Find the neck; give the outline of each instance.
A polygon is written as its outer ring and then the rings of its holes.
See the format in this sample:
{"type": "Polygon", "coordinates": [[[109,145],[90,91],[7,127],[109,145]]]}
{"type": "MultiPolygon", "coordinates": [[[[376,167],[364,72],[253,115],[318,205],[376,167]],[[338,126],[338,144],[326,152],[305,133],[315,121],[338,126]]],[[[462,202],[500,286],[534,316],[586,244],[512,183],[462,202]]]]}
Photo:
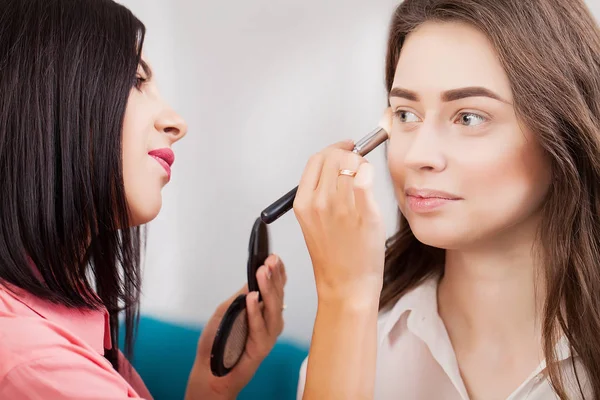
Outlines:
{"type": "Polygon", "coordinates": [[[496,238],[490,243],[459,250],[447,250],[444,276],[438,291],[440,315],[444,321],[451,336],[459,337],[474,344],[482,341],[507,342],[517,341],[519,337],[539,338],[544,300],[544,290],[539,271],[534,251],[535,230],[511,232],[501,238],[496,238]]]}

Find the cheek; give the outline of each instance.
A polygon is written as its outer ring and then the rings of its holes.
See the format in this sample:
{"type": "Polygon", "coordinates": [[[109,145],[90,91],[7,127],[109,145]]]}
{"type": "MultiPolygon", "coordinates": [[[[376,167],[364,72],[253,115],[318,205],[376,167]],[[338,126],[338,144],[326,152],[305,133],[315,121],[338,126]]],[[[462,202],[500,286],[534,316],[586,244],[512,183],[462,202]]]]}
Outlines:
{"type": "Polygon", "coordinates": [[[144,120],[144,111],[142,106],[136,98],[136,94],[130,96],[123,122],[122,143],[122,152],[124,168],[126,166],[130,167],[135,165],[136,160],[139,160],[143,154],[148,151],[145,148],[146,137],[145,139],[146,124],[144,120]]]}
{"type": "Polygon", "coordinates": [[[415,235],[424,243],[440,248],[456,248],[467,242],[494,235],[527,220],[539,209],[548,190],[551,178],[550,165],[542,150],[533,139],[511,130],[505,130],[486,137],[474,137],[448,142],[439,148],[447,163],[445,169],[440,171],[418,171],[408,167],[405,163],[407,152],[411,144],[405,137],[391,137],[388,143],[387,161],[399,208],[408,219],[415,235]],[[466,199],[436,214],[420,215],[406,211],[404,191],[407,180],[441,186],[466,199]]]}
{"type": "Polygon", "coordinates": [[[143,187],[144,175],[143,170],[148,168],[146,157],[143,138],[139,124],[136,118],[135,107],[128,107],[124,120],[122,138],[122,155],[123,175],[125,190],[131,207],[132,197],[137,197],[143,194],[143,187]]]}
{"type": "Polygon", "coordinates": [[[155,160],[148,156],[149,146],[149,133],[153,127],[148,127],[148,113],[137,99],[135,94],[131,94],[123,124],[122,145],[123,180],[127,204],[129,206],[132,225],[141,225],[154,219],[160,210],[162,203],[161,188],[162,190],[161,170],[155,160]]]}
{"type": "MultiPolygon", "coordinates": [[[[461,189],[470,206],[474,219],[484,218],[490,222],[504,220],[506,224],[515,223],[533,213],[540,207],[550,184],[550,171],[549,164],[541,149],[531,137],[519,137],[519,140],[487,143],[479,148],[476,147],[457,163],[462,176],[460,181],[461,189]]],[[[512,137],[506,134],[506,138],[512,137]]]]}

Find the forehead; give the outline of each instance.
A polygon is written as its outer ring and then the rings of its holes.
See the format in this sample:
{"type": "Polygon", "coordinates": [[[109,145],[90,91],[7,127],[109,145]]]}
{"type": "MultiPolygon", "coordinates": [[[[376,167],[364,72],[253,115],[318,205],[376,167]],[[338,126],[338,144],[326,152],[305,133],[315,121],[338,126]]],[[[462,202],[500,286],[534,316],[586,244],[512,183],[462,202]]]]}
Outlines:
{"type": "Polygon", "coordinates": [[[402,48],[394,79],[394,85],[416,91],[434,91],[438,92],[463,87],[482,86],[494,91],[506,99],[512,99],[510,83],[493,46],[483,33],[467,24],[455,22],[427,22],[408,35],[402,48]]]}

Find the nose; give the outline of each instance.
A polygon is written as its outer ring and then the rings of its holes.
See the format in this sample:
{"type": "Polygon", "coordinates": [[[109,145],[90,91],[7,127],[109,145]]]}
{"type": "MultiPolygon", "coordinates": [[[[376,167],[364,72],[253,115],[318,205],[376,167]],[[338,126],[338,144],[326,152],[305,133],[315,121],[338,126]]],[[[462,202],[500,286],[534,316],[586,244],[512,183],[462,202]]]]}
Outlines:
{"type": "Polygon", "coordinates": [[[183,118],[171,108],[167,108],[166,110],[162,112],[155,122],[155,129],[158,131],[167,135],[171,141],[173,143],[183,138],[187,133],[188,128],[187,124],[183,118]]]}
{"type": "Polygon", "coordinates": [[[443,153],[438,130],[433,126],[423,123],[423,126],[417,131],[412,133],[412,140],[408,143],[408,147],[405,154],[404,163],[406,167],[414,170],[423,171],[439,172],[445,169],[447,161],[443,153]]]}

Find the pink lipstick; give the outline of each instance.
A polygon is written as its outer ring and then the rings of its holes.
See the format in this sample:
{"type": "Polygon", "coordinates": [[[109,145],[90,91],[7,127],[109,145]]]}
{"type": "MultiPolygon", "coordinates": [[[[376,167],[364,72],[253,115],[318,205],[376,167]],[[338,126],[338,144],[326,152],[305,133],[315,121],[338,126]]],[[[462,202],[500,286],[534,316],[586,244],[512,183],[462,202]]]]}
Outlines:
{"type": "Polygon", "coordinates": [[[161,148],[163,149],[158,149],[150,151],[148,155],[154,158],[165,170],[167,174],[169,181],[171,177],[171,167],[175,160],[175,156],[172,150],[168,148],[161,148]]]}
{"type": "Polygon", "coordinates": [[[463,200],[459,197],[445,192],[426,189],[420,189],[410,188],[406,190],[406,201],[411,210],[416,213],[426,213],[435,211],[447,204],[460,200],[463,200]]]}

